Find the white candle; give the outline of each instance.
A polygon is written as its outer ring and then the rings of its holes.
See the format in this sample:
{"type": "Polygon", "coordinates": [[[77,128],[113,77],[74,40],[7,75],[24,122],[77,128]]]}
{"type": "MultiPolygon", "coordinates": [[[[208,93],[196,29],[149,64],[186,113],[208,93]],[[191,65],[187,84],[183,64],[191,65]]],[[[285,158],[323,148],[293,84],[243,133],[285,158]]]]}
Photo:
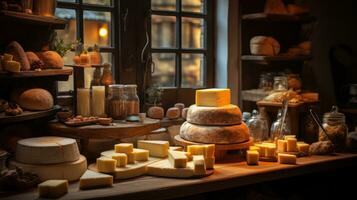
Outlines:
{"type": "Polygon", "coordinates": [[[90,111],[90,89],[86,88],[78,88],[77,91],[77,115],[88,116],[90,116],[91,112],[90,111]]]}
{"type": "Polygon", "coordinates": [[[95,116],[101,117],[105,116],[105,86],[92,86],[92,115],[95,116]]]}

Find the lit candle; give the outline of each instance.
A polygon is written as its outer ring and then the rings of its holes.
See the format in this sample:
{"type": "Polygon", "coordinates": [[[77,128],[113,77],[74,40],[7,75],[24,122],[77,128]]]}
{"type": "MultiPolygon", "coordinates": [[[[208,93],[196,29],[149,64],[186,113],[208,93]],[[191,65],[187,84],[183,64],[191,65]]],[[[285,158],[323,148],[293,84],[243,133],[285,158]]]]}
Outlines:
{"type": "Polygon", "coordinates": [[[77,91],[77,115],[88,116],[90,116],[90,89],[86,88],[78,88],[77,91]]]}
{"type": "Polygon", "coordinates": [[[105,115],[105,86],[92,86],[92,114],[93,116],[104,117],[105,115]]]}

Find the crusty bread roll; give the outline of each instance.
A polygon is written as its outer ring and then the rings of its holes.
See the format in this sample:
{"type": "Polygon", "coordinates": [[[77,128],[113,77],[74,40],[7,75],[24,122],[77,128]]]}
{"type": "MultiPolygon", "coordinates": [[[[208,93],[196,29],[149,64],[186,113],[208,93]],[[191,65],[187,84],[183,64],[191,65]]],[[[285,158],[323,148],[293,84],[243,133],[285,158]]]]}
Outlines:
{"type": "Polygon", "coordinates": [[[6,48],[6,53],[13,55],[13,60],[19,62],[21,66],[21,70],[24,71],[30,70],[30,65],[28,59],[24,50],[20,44],[18,42],[14,41],[13,40],[6,48]]]}
{"type": "Polygon", "coordinates": [[[252,55],[260,55],[271,56],[278,55],[280,51],[280,46],[279,42],[275,39],[271,37],[265,36],[256,36],[250,39],[250,50],[252,55]]]}
{"type": "Polygon", "coordinates": [[[45,68],[49,68],[62,69],[60,68],[64,67],[64,63],[63,59],[57,52],[53,51],[47,51],[43,52],[37,52],[38,57],[44,62],[45,66],[45,68]]]}
{"type": "Polygon", "coordinates": [[[30,89],[23,92],[16,98],[18,104],[23,108],[29,110],[39,111],[42,110],[47,110],[52,108],[54,104],[54,101],[52,95],[46,90],[38,88],[33,88],[35,89],[30,89]]]}
{"type": "Polygon", "coordinates": [[[162,107],[156,106],[152,106],[154,107],[150,107],[147,112],[148,117],[154,119],[160,119],[164,118],[164,109],[162,107]]]}
{"type": "Polygon", "coordinates": [[[179,118],[181,113],[180,112],[179,108],[173,107],[172,107],[168,109],[166,113],[166,117],[169,119],[175,119],[179,118]]]}

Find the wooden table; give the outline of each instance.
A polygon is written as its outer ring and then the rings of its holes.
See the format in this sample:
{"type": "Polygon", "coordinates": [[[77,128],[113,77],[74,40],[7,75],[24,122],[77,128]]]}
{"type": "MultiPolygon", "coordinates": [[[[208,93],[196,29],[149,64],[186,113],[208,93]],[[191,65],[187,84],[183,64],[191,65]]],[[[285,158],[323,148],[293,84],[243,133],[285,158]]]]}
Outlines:
{"type": "MultiPolygon", "coordinates": [[[[164,199],[181,197],[186,196],[232,188],[268,181],[319,172],[322,170],[332,170],[341,167],[348,167],[356,164],[357,158],[357,154],[338,154],[334,156],[315,156],[299,158],[297,165],[282,165],[270,162],[260,162],[260,166],[247,166],[245,161],[215,165],[215,171],[213,175],[199,179],[184,179],[162,178],[148,176],[144,176],[132,179],[116,182],[112,188],[107,188],[82,191],[78,190],[78,183],[74,183],[70,184],[69,193],[60,199],[92,199],[96,198],[107,199],[118,199],[122,200],[127,199],[164,199]]],[[[34,199],[38,198],[38,194],[36,190],[9,196],[3,199],[34,199]]]]}

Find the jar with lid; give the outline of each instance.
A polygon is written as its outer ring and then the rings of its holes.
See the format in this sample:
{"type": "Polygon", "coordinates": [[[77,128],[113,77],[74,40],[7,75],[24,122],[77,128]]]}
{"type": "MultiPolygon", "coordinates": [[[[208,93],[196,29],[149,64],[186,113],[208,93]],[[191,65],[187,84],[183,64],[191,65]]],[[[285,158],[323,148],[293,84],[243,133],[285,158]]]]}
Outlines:
{"type": "Polygon", "coordinates": [[[275,76],[274,79],[273,89],[276,91],[284,91],[288,89],[288,84],[287,77],[285,76],[275,76]]]}
{"type": "Polygon", "coordinates": [[[137,85],[125,85],[126,103],[127,116],[138,116],[140,111],[140,102],[139,98],[137,94],[137,85]]]}
{"type": "Polygon", "coordinates": [[[119,120],[125,120],[127,116],[126,103],[126,97],[124,91],[124,85],[109,85],[108,90],[108,95],[107,100],[108,104],[107,111],[108,115],[114,119],[119,120]]]}
{"type": "Polygon", "coordinates": [[[302,86],[301,79],[299,74],[289,74],[287,75],[288,87],[289,89],[298,90],[300,90],[302,86]]]}
{"type": "Polygon", "coordinates": [[[282,114],[281,110],[279,110],[277,116],[277,120],[273,122],[270,131],[270,140],[272,141],[276,141],[277,139],[281,139],[286,135],[291,135],[291,128],[290,126],[288,114],[287,113],[286,118],[284,122],[283,122],[282,118],[282,114]],[[283,126],[282,130],[280,133],[281,126],[283,126]]]}
{"type": "Polygon", "coordinates": [[[269,139],[269,130],[268,126],[267,121],[260,117],[260,116],[257,110],[253,110],[252,113],[252,117],[247,121],[247,125],[249,129],[251,135],[254,139],[255,142],[260,142],[265,141],[269,139]]]}
{"type": "Polygon", "coordinates": [[[339,113],[338,111],[338,107],[337,106],[333,106],[331,112],[325,113],[323,116],[323,124],[322,124],[327,133],[328,137],[326,135],[320,127],[319,134],[319,141],[332,140],[330,141],[334,144],[337,151],[343,150],[346,144],[346,137],[348,132],[348,128],[346,124],[345,123],[345,116],[343,113],[339,113]]]}

